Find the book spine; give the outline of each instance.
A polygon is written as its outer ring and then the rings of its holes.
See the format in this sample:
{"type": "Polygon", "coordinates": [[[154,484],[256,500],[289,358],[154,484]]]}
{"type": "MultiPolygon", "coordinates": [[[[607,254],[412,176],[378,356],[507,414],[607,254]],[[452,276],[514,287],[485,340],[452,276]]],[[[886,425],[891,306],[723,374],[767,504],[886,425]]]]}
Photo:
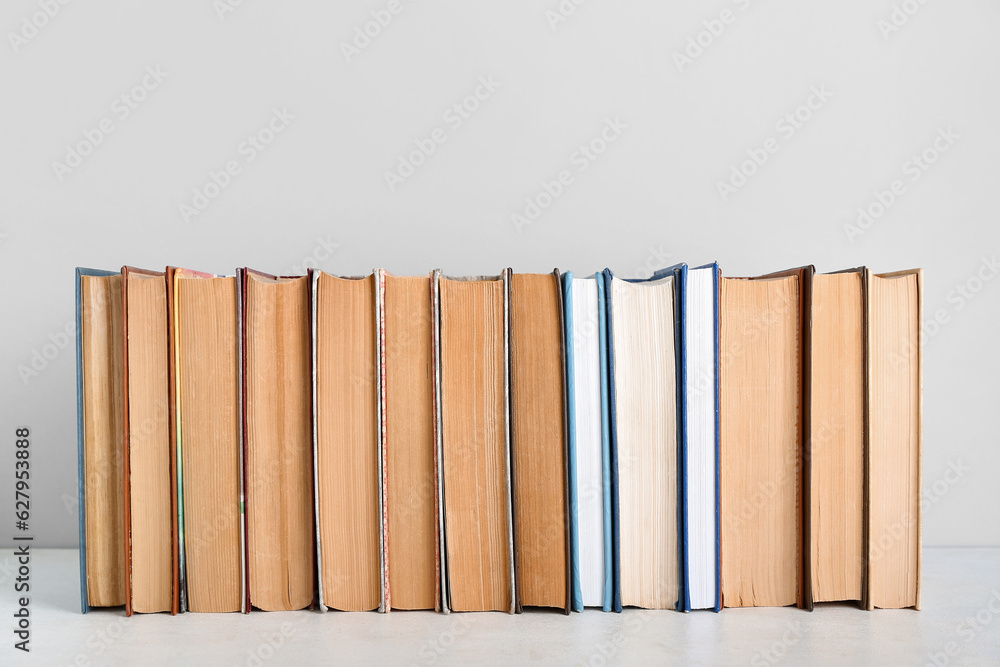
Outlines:
{"type": "Polygon", "coordinates": [[[320,611],[327,611],[323,595],[323,569],[320,506],[319,500],[320,486],[318,476],[318,432],[317,371],[318,367],[317,358],[318,324],[318,294],[319,270],[309,269],[311,326],[311,370],[312,392],[312,443],[314,500],[313,505],[315,528],[317,605],[320,611]]]}
{"type": "Polygon", "coordinates": [[[178,418],[177,399],[174,328],[174,267],[169,266],[164,270],[167,292],[167,419],[167,429],[170,440],[170,554],[173,573],[173,582],[172,599],[170,605],[170,614],[175,615],[184,610],[181,601],[183,579],[181,575],[180,558],[181,548],[180,544],[181,538],[180,527],[179,484],[177,464],[177,422],[178,418]]]}
{"type": "Polygon", "coordinates": [[[615,584],[613,563],[614,559],[614,529],[612,517],[612,502],[613,492],[611,470],[611,448],[610,399],[608,360],[609,356],[605,278],[602,273],[597,273],[593,276],[597,285],[598,307],[601,419],[602,459],[603,528],[604,536],[604,566],[605,570],[604,591],[602,608],[606,613],[613,610],[615,584]]]}
{"type": "Polygon", "coordinates": [[[438,535],[436,568],[438,576],[438,610],[446,614],[450,613],[450,588],[449,584],[445,512],[445,491],[443,448],[442,372],[441,355],[441,330],[440,284],[441,272],[438,268],[431,272],[432,333],[433,341],[434,391],[433,395],[434,415],[434,437],[436,450],[435,463],[436,482],[435,487],[435,517],[437,521],[438,535]]]}
{"type": "Polygon", "coordinates": [[[801,352],[800,365],[801,382],[800,426],[801,462],[800,466],[802,497],[800,503],[800,550],[801,554],[800,581],[800,606],[810,612],[813,608],[811,542],[812,451],[811,439],[812,312],[814,267],[807,266],[802,269],[800,276],[800,320],[801,352]]]}
{"type": "MultiPolygon", "coordinates": [[[[309,440],[310,454],[313,454],[313,426],[315,418],[315,392],[312,378],[313,358],[312,350],[313,340],[314,315],[312,304],[313,287],[312,280],[312,269],[307,269],[306,284],[306,307],[307,327],[309,339],[309,366],[307,371],[309,375],[309,440]]],[[[318,543],[316,529],[317,525],[316,496],[316,474],[315,457],[309,457],[309,480],[314,501],[310,507],[312,524],[310,549],[313,555],[313,567],[311,572],[313,597],[309,609],[318,608],[318,575],[315,556],[318,543]]]]}
{"type": "Polygon", "coordinates": [[[186,540],[184,516],[184,483],[183,458],[182,403],[180,353],[179,345],[181,312],[177,305],[177,290],[181,271],[175,271],[172,278],[174,302],[172,313],[174,318],[173,323],[173,340],[175,399],[176,435],[177,495],[177,506],[179,549],[180,607],[182,612],[188,611],[186,568],[186,540]]]}
{"type": "Polygon", "coordinates": [[[722,570],[721,561],[721,416],[720,408],[721,404],[721,384],[720,380],[721,366],[721,271],[718,264],[713,264],[713,293],[714,381],[714,430],[715,456],[714,460],[715,484],[715,590],[716,590],[714,611],[719,612],[723,607],[721,574],[722,570]]]}
{"type": "Polygon", "coordinates": [[[613,588],[611,609],[616,612],[622,612],[620,577],[620,521],[618,495],[617,425],[615,379],[613,315],[613,285],[614,277],[610,269],[605,269],[603,276],[605,285],[608,373],[608,393],[610,433],[610,470],[612,545],[612,568],[613,588]]]}
{"type": "Polygon", "coordinates": [[[87,582],[86,508],[85,471],[84,396],[82,329],[82,277],[85,271],[77,267],[75,277],[76,356],[77,378],[77,420],[78,442],[78,476],[79,542],[80,573],[81,613],[87,613],[89,609],[87,582]]]}
{"type": "Polygon", "coordinates": [[[387,461],[386,456],[387,434],[385,406],[386,406],[385,319],[385,271],[377,268],[374,272],[375,286],[376,386],[377,395],[376,409],[378,428],[378,457],[379,479],[380,553],[381,599],[379,611],[385,613],[391,611],[391,596],[389,574],[387,495],[387,461]]]}
{"type": "Polygon", "coordinates": [[[567,272],[562,275],[563,284],[564,356],[566,389],[567,439],[567,478],[568,496],[567,507],[569,535],[570,607],[576,611],[583,611],[583,603],[582,588],[580,576],[578,475],[576,463],[577,439],[577,414],[575,396],[575,359],[573,303],[573,272],[567,272]]]}
{"type": "Polygon", "coordinates": [[[175,303],[174,282],[175,268],[168,266],[165,270],[167,309],[166,325],[167,329],[168,411],[168,425],[170,454],[171,528],[173,583],[171,612],[174,616],[184,610],[184,606],[182,600],[185,582],[181,572],[182,536],[180,518],[180,485],[178,463],[178,433],[179,413],[176,403],[177,392],[176,381],[175,333],[176,327],[174,311],[175,303]]]}
{"type": "MultiPolygon", "coordinates": [[[[917,443],[917,476],[915,488],[918,498],[916,513],[917,518],[916,531],[916,536],[915,609],[921,610],[922,588],[922,522],[923,504],[919,496],[923,481],[923,358],[924,336],[917,334],[917,353],[916,357],[918,394],[917,399],[917,431],[916,435],[917,443]]],[[[917,312],[916,327],[920,332],[924,321],[924,306],[923,269],[916,269],[917,295],[917,312]]]]}
{"type": "Polygon", "coordinates": [[[686,334],[687,310],[687,266],[682,264],[674,270],[675,283],[674,288],[674,327],[676,382],[676,395],[677,463],[679,472],[678,503],[678,562],[679,576],[678,599],[674,607],[680,611],[691,611],[688,570],[689,527],[687,499],[688,483],[688,447],[687,430],[688,408],[686,387],[687,383],[687,338],[686,334]]]}
{"type": "Polygon", "coordinates": [[[556,296],[559,321],[559,332],[562,390],[563,450],[564,461],[563,470],[563,493],[566,510],[564,518],[564,546],[566,554],[565,564],[566,570],[566,590],[565,613],[569,614],[573,605],[573,589],[574,583],[573,568],[575,560],[573,556],[573,534],[572,521],[575,516],[571,502],[570,468],[573,460],[570,454],[568,399],[566,316],[560,272],[555,268],[552,274],[556,296]]]}
{"type": "Polygon", "coordinates": [[[130,274],[128,267],[122,267],[122,340],[123,357],[122,362],[123,422],[123,470],[124,474],[123,485],[124,548],[125,554],[124,562],[125,570],[125,600],[126,616],[133,615],[132,600],[132,575],[131,504],[130,475],[131,471],[130,454],[129,382],[129,348],[128,325],[128,285],[130,274]]]}
{"type": "Polygon", "coordinates": [[[510,589],[511,601],[508,613],[517,613],[521,610],[518,589],[516,559],[516,550],[513,501],[513,467],[511,429],[511,395],[510,386],[511,364],[511,320],[510,303],[512,270],[508,268],[502,271],[503,290],[504,366],[504,405],[505,449],[507,469],[506,474],[506,494],[508,517],[508,558],[511,581],[510,589]]]}
{"type": "Polygon", "coordinates": [[[246,373],[246,269],[236,269],[236,295],[237,388],[239,473],[239,498],[241,591],[241,603],[243,613],[249,613],[251,606],[251,596],[249,574],[249,541],[247,515],[247,426],[245,377],[246,373]]]}

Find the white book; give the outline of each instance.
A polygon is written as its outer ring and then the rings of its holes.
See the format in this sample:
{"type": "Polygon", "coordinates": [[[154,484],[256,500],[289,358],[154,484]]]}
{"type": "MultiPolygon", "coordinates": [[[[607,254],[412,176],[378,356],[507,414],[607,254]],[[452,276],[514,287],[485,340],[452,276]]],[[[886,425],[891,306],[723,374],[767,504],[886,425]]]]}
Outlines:
{"type": "Polygon", "coordinates": [[[684,388],[686,403],[685,427],[686,437],[684,488],[687,529],[685,543],[686,579],[689,609],[719,609],[718,454],[718,347],[718,265],[713,264],[688,270],[684,291],[684,346],[682,351],[686,373],[684,388]]]}
{"type": "Polygon", "coordinates": [[[603,606],[605,597],[606,571],[605,555],[603,417],[601,391],[601,353],[600,320],[597,279],[593,278],[571,279],[572,301],[569,317],[572,334],[572,358],[574,382],[571,388],[574,407],[571,432],[575,433],[574,463],[576,472],[575,486],[577,541],[580,591],[583,606],[603,606]]]}

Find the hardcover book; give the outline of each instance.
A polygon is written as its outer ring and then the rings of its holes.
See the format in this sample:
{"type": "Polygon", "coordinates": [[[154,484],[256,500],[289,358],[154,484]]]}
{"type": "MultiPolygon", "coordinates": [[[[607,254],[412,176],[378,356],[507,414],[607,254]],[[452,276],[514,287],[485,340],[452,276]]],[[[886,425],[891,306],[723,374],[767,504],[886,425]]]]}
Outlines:
{"type": "Polygon", "coordinates": [[[812,322],[810,447],[803,464],[810,484],[808,503],[810,531],[810,569],[812,602],[863,600],[865,551],[864,546],[865,507],[864,468],[868,428],[866,392],[866,346],[865,328],[867,294],[865,269],[855,269],[829,274],[816,274],[813,279],[812,322]]]}
{"type": "Polygon", "coordinates": [[[510,285],[511,442],[518,605],[561,608],[570,613],[569,531],[567,489],[567,460],[564,334],[562,300],[558,274],[557,270],[550,274],[512,274],[510,285]]]}
{"type": "Polygon", "coordinates": [[[81,607],[84,614],[92,607],[122,606],[127,602],[125,557],[124,444],[123,336],[124,326],[122,314],[123,298],[121,273],[77,267],[75,284],[76,304],[76,329],[80,558],[81,607]]]}
{"type": "Polygon", "coordinates": [[[434,336],[431,276],[395,276],[380,269],[377,273],[382,295],[379,317],[382,383],[383,444],[385,469],[388,583],[387,598],[394,609],[440,609],[440,560],[436,496],[437,492],[434,415],[434,336]]]}
{"type": "Polygon", "coordinates": [[[278,277],[248,269],[240,270],[242,301],[243,438],[246,488],[247,563],[249,605],[265,611],[287,611],[306,608],[313,602],[315,565],[314,556],[311,414],[312,402],[309,283],[307,277],[278,277]]]}
{"type": "Polygon", "coordinates": [[[680,379],[678,359],[680,328],[679,290],[684,266],[658,271],[650,280],[617,279],[608,268],[604,272],[607,297],[610,362],[612,467],[618,510],[615,517],[618,545],[616,612],[624,605],[656,609],[678,608],[681,588],[680,507],[680,455],[683,436],[678,388],[680,379]]]}
{"type": "Polygon", "coordinates": [[[605,611],[612,611],[614,589],[612,525],[612,494],[606,308],[603,274],[576,279],[571,271],[562,275],[564,293],[567,391],[570,530],[571,540],[572,610],[581,611],[587,606],[600,607],[605,611]]]}
{"type": "Polygon", "coordinates": [[[219,276],[182,269],[167,271],[172,280],[171,312],[174,347],[176,438],[178,457],[180,522],[182,539],[182,586],[186,594],[186,610],[194,612],[247,612],[246,567],[241,398],[241,305],[239,280],[234,276],[219,276]]]}
{"type": "Polygon", "coordinates": [[[375,273],[364,277],[336,277],[320,271],[312,272],[313,298],[313,345],[314,413],[313,436],[316,493],[319,607],[351,611],[387,611],[387,588],[384,545],[385,527],[380,401],[381,383],[378,316],[380,295],[375,273]]]}
{"type": "Polygon", "coordinates": [[[683,433],[682,446],[682,485],[683,501],[682,518],[683,576],[682,609],[686,611],[693,609],[721,610],[720,507],[719,463],[720,429],[719,392],[720,279],[721,273],[717,263],[686,270],[681,291],[682,339],[681,349],[683,433]]]}
{"type": "Polygon", "coordinates": [[[724,607],[810,605],[812,597],[807,588],[808,541],[802,537],[809,534],[807,505],[808,479],[802,470],[803,451],[808,451],[809,423],[810,296],[813,270],[811,266],[754,278],[723,278],[721,294],[721,446],[722,579],[724,607]]]}
{"type": "Polygon", "coordinates": [[[923,314],[922,269],[876,274],[866,269],[868,293],[867,317],[868,377],[866,397],[869,411],[868,449],[866,459],[867,516],[866,521],[867,566],[864,605],[867,609],[921,607],[921,488],[922,460],[922,369],[923,345],[921,337],[923,314]]]}
{"type": "Polygon", "coordinates": [[[444,587],[442,606],[444,611],[516,611],[513,511],[511,497],[511,465],[509,395],[509,289],[511,272],[507,268],[500,277],[447,278],[434,271],[434,309],[437,328],[437,434],[444,587]]]}
{"type": "Polygon", "coordinates": [[[126,614],[161,612],[178,613],[180,609],[177,505],[177,470],[170,437],[172,409],[170,382],[168,311],[166,273],[126,267],[122,269],[123,291],[124,350],[123,378],[124,400],[124,484],[126,587],[127,591],[126,614]]]}

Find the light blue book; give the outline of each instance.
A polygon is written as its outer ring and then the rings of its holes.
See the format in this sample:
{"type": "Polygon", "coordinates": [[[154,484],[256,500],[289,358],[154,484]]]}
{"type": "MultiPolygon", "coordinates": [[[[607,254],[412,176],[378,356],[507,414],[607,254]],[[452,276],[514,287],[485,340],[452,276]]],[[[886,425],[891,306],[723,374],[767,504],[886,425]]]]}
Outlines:
{"type": "Polygon", "coordinates": [[[600,606],[605,611],[611,611],[614,603],[615,583],[613,565],[615,561],[612,534],[612,488],[606,328],[603,275],[599,274],[585,278],[574,278],[571,271],[563,274],[566,341],[567,407],[569,430],[569,478],[571,565],[571,608],[580,612],[587,606],[600,606]]]}

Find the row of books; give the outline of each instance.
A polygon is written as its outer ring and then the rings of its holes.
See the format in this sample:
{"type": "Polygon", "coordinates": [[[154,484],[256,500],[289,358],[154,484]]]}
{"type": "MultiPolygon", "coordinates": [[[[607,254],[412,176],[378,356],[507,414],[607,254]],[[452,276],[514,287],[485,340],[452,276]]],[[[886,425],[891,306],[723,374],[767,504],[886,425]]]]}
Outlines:
{"type": "Polygon", "coordinates": [[[80,543],[82,607],[124,605],[127,613],[320,609],[357,610],[519,611],[522,606],[619,611],[625,606],[679,610],[798,605],[853,599],[866,609],[920,607],[922,270],[877,274],[863,268],[818,275],[811,266],[753,278],[724,278],[716,263],[691,269],[681,263],[643,280],[618,278],[609,270],[585,277],[561,273],[398,277],[379,269],[363,277],[339,277],[313,269],[308,276],[278,277],[244,268],[226,277],[169,267],[165,271],[77,269],[80,543]]]}

